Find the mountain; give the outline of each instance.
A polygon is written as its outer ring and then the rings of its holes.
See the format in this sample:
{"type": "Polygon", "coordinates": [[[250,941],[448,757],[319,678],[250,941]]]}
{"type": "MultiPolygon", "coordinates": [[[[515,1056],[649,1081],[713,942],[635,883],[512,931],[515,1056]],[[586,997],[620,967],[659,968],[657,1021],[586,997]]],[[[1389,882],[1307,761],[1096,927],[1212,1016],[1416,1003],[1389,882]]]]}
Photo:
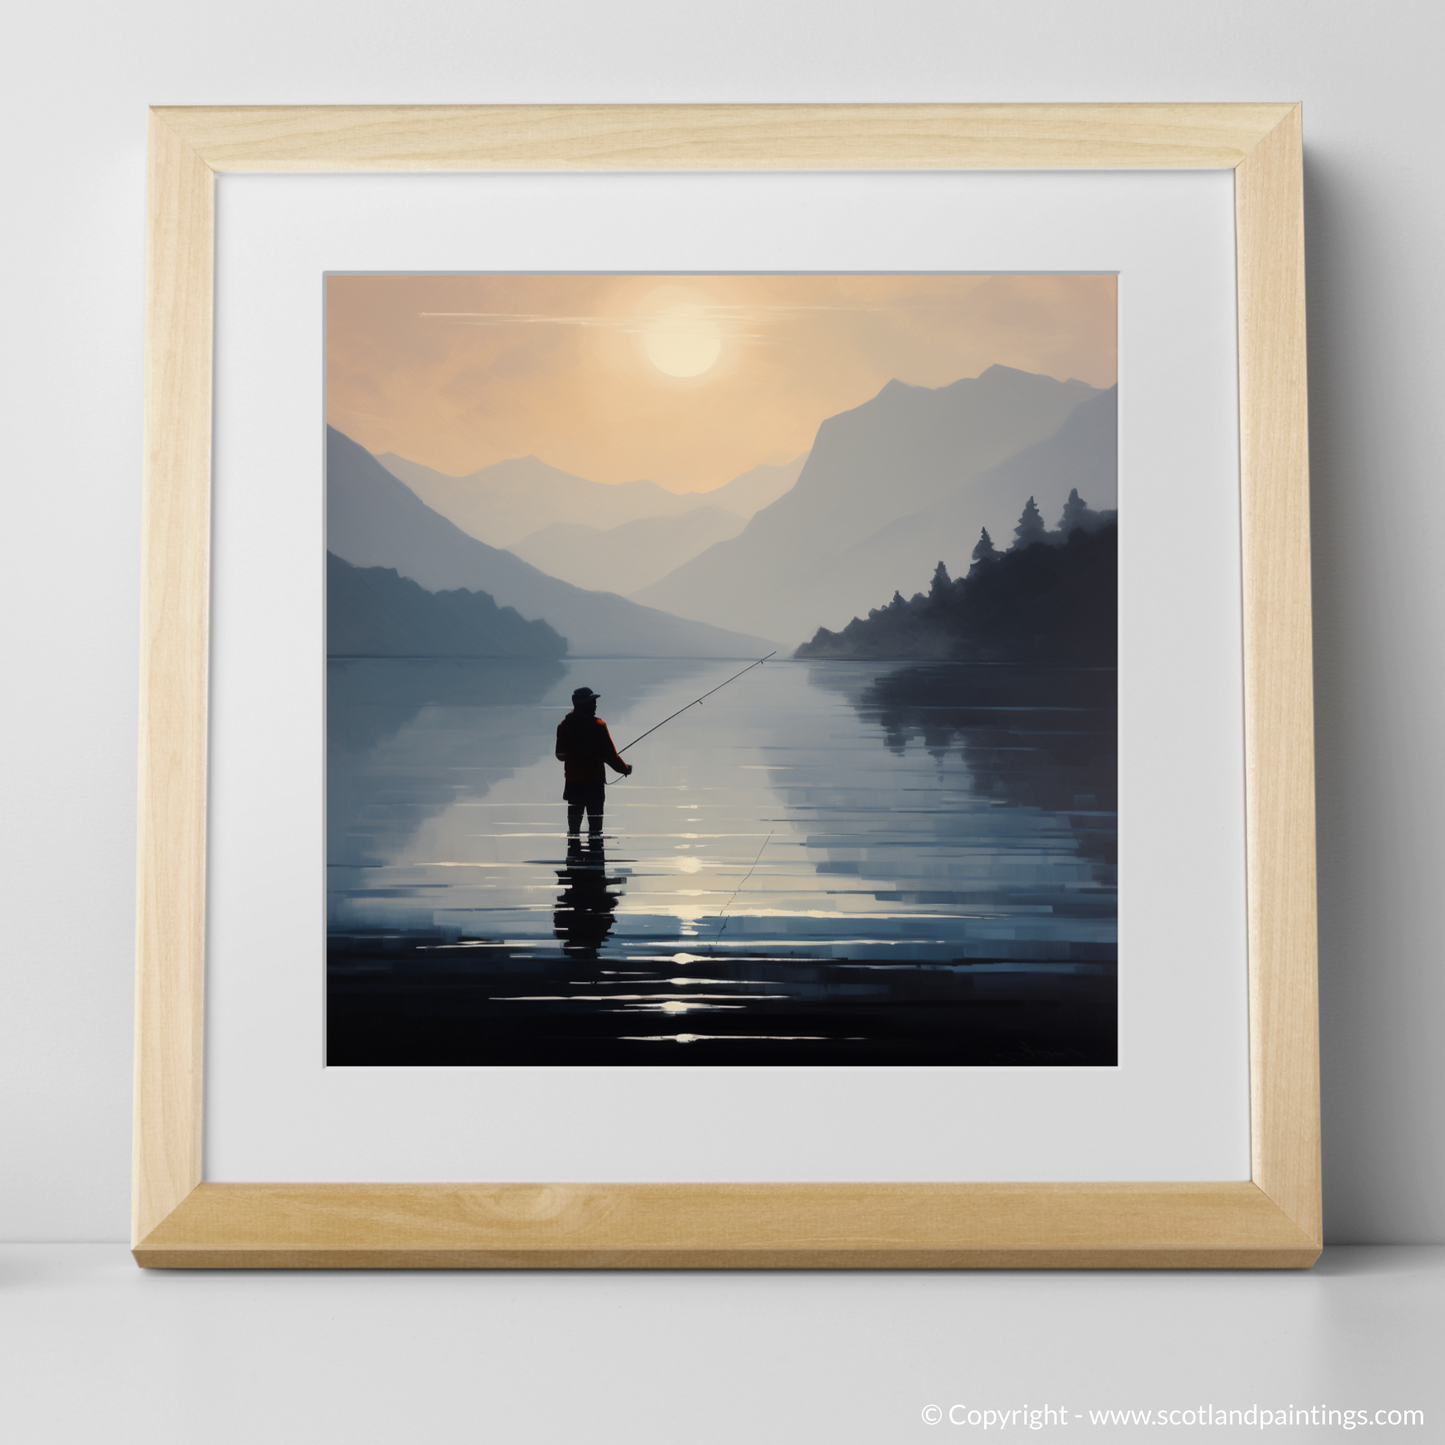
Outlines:
{"type": "Polygon", "coordinates": [[[723,485],[710,491],[684,494],[700,505],[724,508],[746,519],[778,499],[795,484],[809,455],[805,453],[784,464],[760,464],[723,485]]]}
{"type": "Polygon", "coordinates": [[[781,466],[761,465],[711,492],[675,494],[648,480],[615,485],[596,483],[552,467],[532,456],[503,461],[461,477],[452,477],[387,452],[375,459],[432,508],[470,535],[494,547],[510,547],[542,529],[558,522],[607,530],[639,519],[678,516],[702,506],[718,506],[746,517],[779,497],[796,479],[804,458],[781,466]]]}
{"type": "MultiPolygon", "coordinates": [[[[635,600],[701,620],[763,630],[790,641],[810,636],[819,626],[839,627],[876,604],[880,587],[874,574],[854,576],[855,550],[892,523],[967,490],[993,468],[1053,435],[1078,407],[1101,393],[1086,385],[994,365],[979,376],[933,390],[892,381],[871,401],[823,422],[796,485],[776,502],[757,513],[739,536],[715,545],[660,580],[631,594],[635,600]]],[[[911,583],[916,568],[910,566],[882,592],[911,583]]]]}
{"type": "Polygon", "coordinates": [[[499,608],[489,594],[460,589],[432,593],[393,569],[376,567],[358,568],[329,551],[327,555],[327,656],[332,657],[429,656],[558,658],[566,654],[568,644],[545,621],[526,621],[512,607],[499,608]]]}
{"type": "Polygon", "coordinates": [[[718,507],[698,507],[677,516],[643,518],[606,530],[574,523],[555,523],[510,546],[509,550],[549,574],[582,587],[629,593],[658,579],[717,542],[737,535],[747,523],[745,517],[718,507]]]}
{"type": "Polygon", "coordinates": [[[695,505],[647,480],[611,486],[590,481],[552,467],[532,456],[506,460],[462,477],[451,477],[389,453],[376,457],[383,467],[403,482],[430,507],[470,535],[494,547],[506,547],[560,519],[605,529],[640,517],[676,515],[695,505]]]}
{"type": "Polygon", "coordinates": [[[571,655],[693,656],[756,656],[772,645],[765,639],[686,621],[613,594],[583,590],[546,575],[514,555],[476,540],[434,511],[365,450],[338,431],[327,428],[327,548],[356,567],[391,567],[433,593],[457,588],[488,593],[499,606],[515,608],[524,618],[541,618],[568,639],[571,655]]]}
{"type": "Polygon", "coordinates": [[[997,548],[1008,549],[1025,499],[1033,496],[1047,526],[1056,527],[1070,489],[1076,489],[1092,508],[1102,511],[1117,508],[1117,386],[1083,400],[1053,435],[1003,461],[933,505],[897,519],[842,553],[836,563],[860,592],[867,586],[874,601],[901,587],[905,592],[942,559],[952,573],[965,573],[981,527],[987,528],[997,548]]]}

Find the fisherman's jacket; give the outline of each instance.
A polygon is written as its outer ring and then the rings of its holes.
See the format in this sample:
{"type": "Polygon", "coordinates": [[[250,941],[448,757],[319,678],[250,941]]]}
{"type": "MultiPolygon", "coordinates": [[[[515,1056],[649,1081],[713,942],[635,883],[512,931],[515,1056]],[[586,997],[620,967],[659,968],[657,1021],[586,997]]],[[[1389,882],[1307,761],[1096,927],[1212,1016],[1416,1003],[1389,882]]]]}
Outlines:
{"type": "Polygon", "coordinates": [[[625,771],[626,765],[617,753],[606,724],[601,718],[581,716],[574,711],[566,715],[557,727],[556,757],[564,763],[564,775],[567,782],[601,782],[605,780],[605,764],[620,773],[625,771]]]}

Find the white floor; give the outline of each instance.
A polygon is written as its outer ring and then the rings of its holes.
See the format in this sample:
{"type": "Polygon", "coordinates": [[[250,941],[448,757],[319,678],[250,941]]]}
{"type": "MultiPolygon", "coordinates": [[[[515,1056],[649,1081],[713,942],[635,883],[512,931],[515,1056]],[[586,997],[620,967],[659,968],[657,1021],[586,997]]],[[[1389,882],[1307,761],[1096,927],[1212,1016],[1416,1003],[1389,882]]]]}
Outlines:
{"type": "Polygon", "coordinates": [[[1334,1247],[1311,1273],[704,1274],[140,1272],[120,1245],[0,1245],[0,1438],[15,1445],[168,1445],[172,1442],[506,1442],[880,1442],[997,1436],[970,1410],[1063,1410],[1067,1421],[1028,1429],[1024,1415],[1003,1431],[1102,1440],[1282,1438],[1299,1441],[1349,1436],[1345,1423],[1213,1426],[1090,1423],[1090,1409],[1424,1411],[1424,1424],[1367,1426],[1369,1439],[1445,1440],[1445,1247],[1334,1247]],[[927,1424],[928,1405],[945,1417],[927,1424]]]}

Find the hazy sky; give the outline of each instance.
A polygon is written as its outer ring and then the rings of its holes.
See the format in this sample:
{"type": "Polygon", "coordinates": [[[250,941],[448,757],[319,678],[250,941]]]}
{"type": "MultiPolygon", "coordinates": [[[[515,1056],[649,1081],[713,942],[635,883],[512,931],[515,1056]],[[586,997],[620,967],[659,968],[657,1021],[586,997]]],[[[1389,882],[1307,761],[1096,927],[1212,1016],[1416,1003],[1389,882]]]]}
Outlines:
{"type": "Polygon", "coordinates": [[[392,452],[455,476],[528,453],[574,474],[610,484],[647,477],[676,492],[711,489],[762,461],[787,461],[809,448],[821,420],[869,400],[892,378],[932,388],[975,375],[995,363],[1106,387],[1116,380],[1116,279],[1112,276],[637,275],[339,276],[328,278],[328,421],[373,452],[392,452]]]}

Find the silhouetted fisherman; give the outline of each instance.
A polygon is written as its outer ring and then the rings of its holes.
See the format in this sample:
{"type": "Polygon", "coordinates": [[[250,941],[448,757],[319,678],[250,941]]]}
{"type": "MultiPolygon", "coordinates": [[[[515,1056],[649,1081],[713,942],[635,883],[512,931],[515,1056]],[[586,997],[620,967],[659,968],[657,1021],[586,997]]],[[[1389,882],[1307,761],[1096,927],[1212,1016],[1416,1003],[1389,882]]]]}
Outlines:
{"type": "Polygon", "coordinates": [[[578,836],[584,808],[587,814],[590,835],[599,835],[602,831],[605,800],[605,766],[628,776],[634,770],[618,754],[605,722],[596,716],[596,705],[599,695],[584,686],[572,692],[573,711],[566,715],[557,728],[556,757],[564,763],[564,799],[567,804],[568,836],[578,836]]]}

